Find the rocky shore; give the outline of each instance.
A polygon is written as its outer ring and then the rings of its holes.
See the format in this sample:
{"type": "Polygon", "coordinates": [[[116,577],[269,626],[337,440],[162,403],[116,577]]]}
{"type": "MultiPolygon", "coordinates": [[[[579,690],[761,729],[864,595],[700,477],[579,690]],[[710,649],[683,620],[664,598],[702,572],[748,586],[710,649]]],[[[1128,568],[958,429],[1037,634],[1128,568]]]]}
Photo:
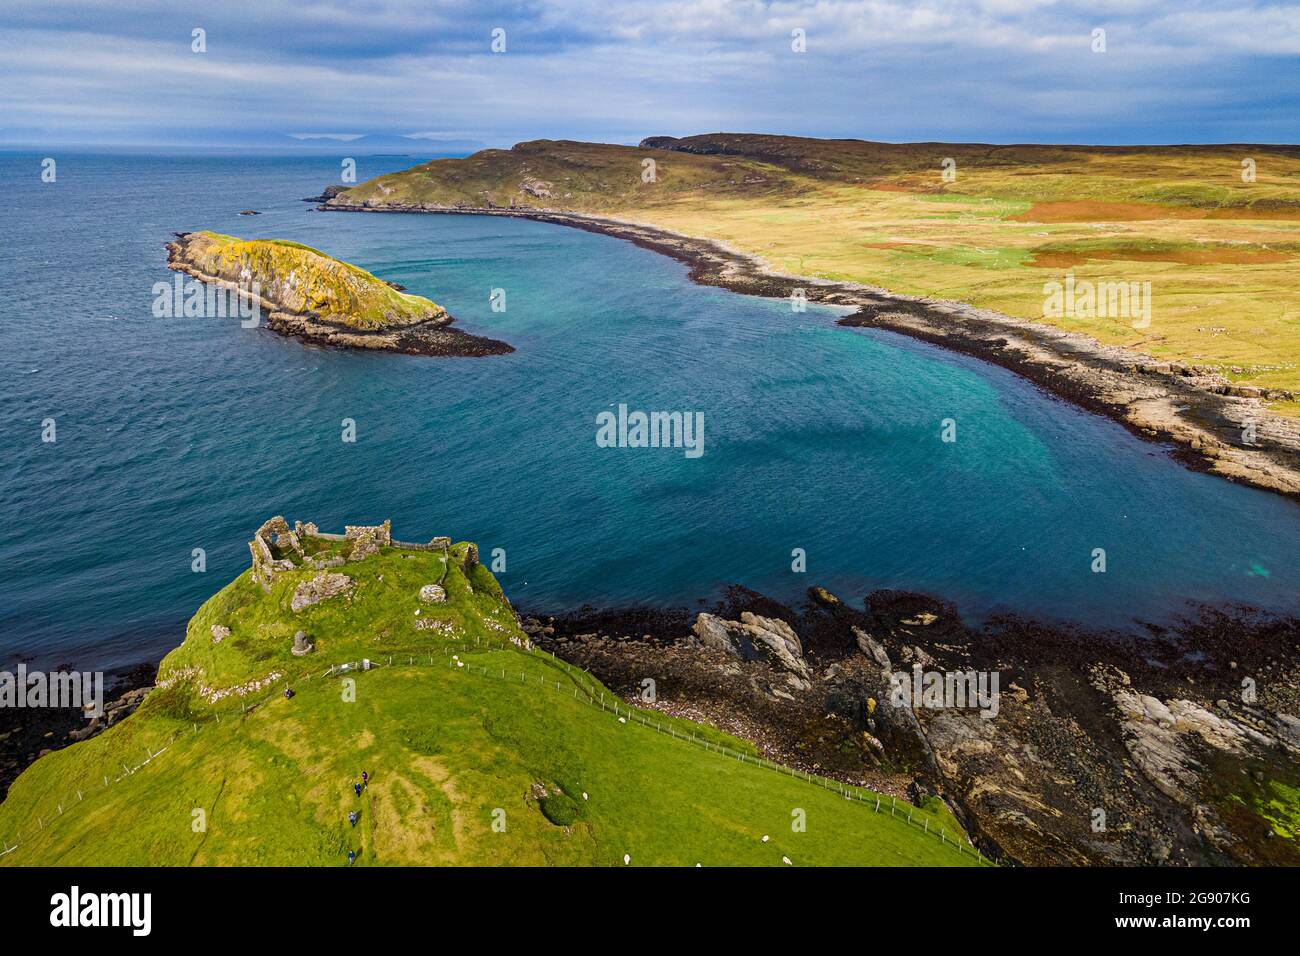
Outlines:
{"type": "Polygon", "coordinates": [[[0,708],[0,802],[14,780],[32,763],[44,754],[97,735],[133,712],[154,684],[157,668],[156,664],[142,664],[106,675],[106,697],[103,716],[89,720],[76,708],[0,708]]]}
{"type": "Polygon", "coordinates": [[[784,298],[801,288],[808,301],[854,307],[856,311],[839,321],[843,325],[886,329],[997,364],[1031,381],[1064,400],[1117,421],[1141,438],[1173,444],[1177,459],[1190,468],[1300,499],[1300,421],[1270,413],[1263,402],[1290,396],[1234,384],[1211,370],[1157,359],[1123,348],[1103,345],[1087,336],[955,302],[904,296],[860,284],[813,279],[772,271],[760,260],[719,243],[627,221],[560,210],[520,207],[388,203],[372,200],[356,205],[337,193],[317,208],[326,211],[499,215],[549,222],[622,238],[688,264],[692,280],[746,294],[784,298]]]}
{"type": "Polygon", "coordinates": [[[735,587],[725,601],[705,612],[635,609],[524,616],[523,626],[537,644],[591,672],[634,704],[707,721],[752,741],[769,758],[916,801],[934,793],[943,797],[987,855],[1027,865],[1149,865],[1300,864],[1300,834],[1294,830],[1300,772],[1300,621],[1205,610],[1176,629],[1150,627],[1142,636],[1062,630],[1010,617],[977,629],[964,625],[952,606],[923,595],[889,591],[871,593],[858,609],[817,587],[797,609],[735,587]],[[981,676],[996,690],[990,701],[899,702],[897,694],[928,674],[981,676]]]}
{"type": "MultiPolygon", "coordinates": [[[[784,604],[735,586],[707,610],[631,608],[519,613],[521,627],[536,645],[590,672],[633,705],[707,723],[752,742],[770,760],[873,789],[917,805],[939,796],[988,857],[1020,865],[1300,865],[1300,619],[1200,607],[1175,628],[1149,625],[1139,634],[1092,632],[1003,615],[978,628],[962,623],[955,607],[929,595],[878,590],[855,604],[814,586],[800,605],[784,604]]],[[[89,723],[75,710],[0,710],[0,787],[5,789],[36,757],[99,733],[132,712],[155,684],[156,666],[144,665],[113,676],[104,716],[89,723]]]]}
{"type": "MultiPolygon", "coordinates": [[[[246,261],[240,270],[228,270],[228,274],[219,274],[202,248],[205,233],[176,233],[175,241],[167,243],[168,267],[207,284],[239,294],[245,301],[256,302],[266,326],[279,334],[295,337],[318,346],[337,349],[368,349],[434,357],[479,357],[512,353],[513,347],[501,341],[474,335],[452,327],[453,318],[431,302],[427,315],[422,320],[374,324],[353,323],[346,314],[332,313],[325,318],[318,309],[301,304],[319,300],[319,295],[302,295],[295,265],[287,276],[251,269],[246,261]]],[[[339,266],[347,266],[307,249],[305,254],[339,266]]],[[[378,284],[380,280],[362,273],[367,279],[378,284]]]]}

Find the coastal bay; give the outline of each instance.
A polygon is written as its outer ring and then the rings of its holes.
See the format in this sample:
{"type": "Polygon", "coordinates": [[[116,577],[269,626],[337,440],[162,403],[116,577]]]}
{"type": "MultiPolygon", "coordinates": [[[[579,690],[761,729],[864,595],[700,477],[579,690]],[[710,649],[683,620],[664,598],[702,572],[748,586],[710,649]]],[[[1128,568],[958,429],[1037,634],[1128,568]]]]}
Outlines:
{"type": "MultiPolygon", "coordinates": [[[[615,235],[686,262],[694,280],[745,293],[858,306],[844,324],[886,328],[1004,366],[1075,404],[1118,421],[1139,436],[1176,444],[1185,465],[1294,497],[1300,496],[1300,427],[1294,391],[1270,382],[1290,383],[1295,363],[1243,365],[1211,360],[1226,347],[1207,334],[1230,326],[1187,328],[1182,305],[1173,321],[1162,303],[1160,332],[1152,331],[1152,281],[1117,284],[1088,266],[1142,268],[1164,261],[1159,288],[1179,287],[1178,299],[1214,305],[1219,322],[1235,323],[1240,305],[1224,312],[1222,294],[1240,282],[1261,282],[1268,309],[1251,328],[1273,330],[1267,341],[1232,347],[1258,358],[1275,355],[1295,299],[1286,269],[1300,203],[1284,179],[1257,189],[1224,187],[1214,170],[1232,154],[1223,148],[1139,148],[1136,156],[1103,148],[895,144],[740,134],[718,134],[683,138],[649,137],[637,147],[539,139],[457,160],[438,160],[325,196],[320,210],[520,216],[615,235]],[[998,256],[974,267],[938,201],[963,209],[960,220],[979,222],[979,241],[998,256]],[[927,163],[937,163],[936,148],[961,156],[962,167],[980,183],[974,197],[945,175],[939,184],[927,183],[927,163]],[[1170,175],[1189,183],[1185,194],[1171,200],[1123,204],[1064,201],[1100,188],[1132,197],[1164,197],[1170,175]],[[1074,285],[1076,268],[1093,306],[1049,309],[1036,290],[1074,285]],[[920,238],[861,243],[862,227],[885,226],[920,238]],[[1214,220],[1216,238],[1176,231],[1178,222],[1214,220]],[[903,292],[890,292],[859,277],[898,275],[903,292]],[[1269,221],[1278,241],[1260,245],[1254,222],[1269,221]],[[1079,223],[1086,241],[1062,242],[1071,228],[1060,223],[1079,223]],[[911,206],[895,208],[882,196],[914,196],[911,206]],[[1063,284],[1036,268],[1065,266],[1063,284]],[[1248,238],[1232,239],[1234,221],[1246,224],[1248,238]],[[934,294],[936,289],[966,292],[964,300],[934,294]],[[990,271],[1003,291],[988,294],[990,271]],[[895,271],[898,258],[910,261],[910,271],[895,271]],[[1151,238],[1135,238],[1131,221],[1151,238]],[[1022,223],[1047,225],[1035,233],[1022,223]]],[[[1275,158],[1283,169],[1295,163],[1295,151],[1281,148],[1275,158]]]]}
{"type": "Polygon", "coordinates": [[[345,216],[321,214],[299,201],[330,178],[332,161],[92,155],[69,163],[57,194],[18,184],[18,205],[50,204],[57,228],[46,234],[34,217],[15,217],[7,261],[21,315],[4,329],[6,373],[21,383],[18,414],[0,426],[19,454],[5,477],[8,502],[40,532],[11,538],[0,549],[10,585],[0,599],[0,636],[6,655],[114,667],[163,656],[191,611],[243,565],[246,528],[269,509],[318,515],[323,522],[391,517],[403,526],[446,528],[507,555],[502,585],[525,608],[689,606],[734,583],[789,601],[815,580],[846,598],[887,586],[927,591],[953,601],[968,621],[1013,612],[1103,628],[1179,617],[1193,602],[1242,604],[1295,613],[1297,506],[1281,497],[1182,469],[1165,448],[1061,402],[996,366],[881,329],[836,326],[858,308],[812,302],[797,316],[786,302],[690,283],[688,266],[604,235],[500,216],[345,216]],[[282,238],[319,248],[443,305],[469,327],[517,348],[486,363],[319,349],[226,319],[155,318],[150,311],[152,285],[173,280],[158,252],[159,237],[195,224],[251,238],[282,238]],[[698,460],[673,450],[598,447],[596,415],[619,406],[703,412],[708,440],[698,460]],[[103,202],[126,176],[147,191],[148,201],[117,213],[103,202]],[[43,446],[27,432],[49,416],[58,422],[58,442],[43,446]],[[1108,572],[1090,571],[1094,548],[1107,549],[1108,572]],[[808,572],[792,571],[792,549],[806,551],[808,572]],[[957,442],[942,441],[943,419],[955,418],[957,442]],[[345,417],[357,423],[357,442],[341,441],[345,417]],[[493,311],[491,291],[507,290],[507,310],[493,311]],[[192,571],[196,547],[206,553],[206,572],[192,571]]]}

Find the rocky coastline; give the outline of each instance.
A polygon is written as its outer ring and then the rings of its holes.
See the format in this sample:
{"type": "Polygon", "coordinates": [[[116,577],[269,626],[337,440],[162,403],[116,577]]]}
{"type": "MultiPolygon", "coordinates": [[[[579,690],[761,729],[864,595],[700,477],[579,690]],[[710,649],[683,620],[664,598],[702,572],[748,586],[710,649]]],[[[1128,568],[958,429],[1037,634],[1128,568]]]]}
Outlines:
{"type": "Polygon", "coordinates": [[[1289,829],[1286,794],[1300,785],[1300,621],[1207,607],[1175,628],[1148,627],[1144,634],[1088,633],[1006,616],[977,629],[964,625],[953,606],[923,594],[875,591],[858,608],[817,587],[801,607],[786,606],[744,588],[732,588],[726,598],[706,611],[629,609],[522,614],[522,625],[535,643],[591,673],[636,705],[709,722],[752,741],[771,759],[917,802],[933,794],[943,798],[986,854],[1003,862],[1026,865],[1167,865],[1300,864],[1300,840],[1289,829]],[[996,706],[901,706],[891,696],[915,674],[996,675],[996,706]]]}
{"type": "MultiPolygon", "coordinates": [[[[81,711],[74,708],[0,708],[0,802],[14,780],[40,756],[97,735],[133,712],[154,684],[157,668],[156,660],[106,673],[106,697],[103,716],[87,720],[81,711]]],[[[62,666],[57,670],[70,671],[70,667],[62,666]]]]}
{"type": "MultiPolygon", "coordinates": [[[[984,854],[1002,863],[1034,866],[1159,865],[1300,865],[1300,833],[1294,831],[1300,780],[1300,620],[1235,608],[1195,608],[1176,626],[1145,625],[1138,633],[1092,631],[1004,615],[976,628],[963,622],[954,606],[927,594],[877,590],[855,604],[814,586],[799,604],[782,603],[735,585],[716,603],[692,608],[519,609],[520,626],[534,644],[591,673],[632,705],[704,722],[749,741],[768,759],[920,804],[937,796],[945,802],[984,854]],[[990,677],[991,698],[933,702],[897,699],[899,687],[919,686],[925,675],[990,677]]],[[[156,662],[112,674],[105,715],[89,723],[75,710],[0,711],[0,794],[41,755],[93,736],[130,714],[157,683],[156,662]]]]}
{"type": "Polygon", "coordinates": [[[856,308],[839,321],[841,325],[885,329],[1000,365],[1065,401],[1116,421],[1140,438],[1172,445],[1175,457],[1188,468],[1282,494],[1300,502],[1300,421],[1271,413],[1263,403],[1294,396],[1235,384],[1210,369],[1161,360],[1125,348],[1102,345],[1090,337],[957,302],[905,296],[855,283],[814,279],[773,271],[760,259],[716,242],[624,220],[546,208],[388,203],[371,200],[356,205],[337,192],[317,208],[322,211],[492,215],[534,219],[621,238],[686,263],[693,281],[744,294],[787,299],[798,288],[809,301],[856,308]]]}

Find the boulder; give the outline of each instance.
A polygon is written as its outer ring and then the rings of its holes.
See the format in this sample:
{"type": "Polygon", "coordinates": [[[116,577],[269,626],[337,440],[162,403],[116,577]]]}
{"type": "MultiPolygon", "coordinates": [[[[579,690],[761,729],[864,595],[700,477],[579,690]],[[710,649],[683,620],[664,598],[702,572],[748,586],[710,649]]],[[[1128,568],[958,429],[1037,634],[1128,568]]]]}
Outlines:
{"type": "Polygon", "coordinates": [[[869,657],[874,661],[885,671],[891,671],[892,667],[890,659],[883,645],[870,634],[857,626],[853,626],[852,630],[857,644],[861,652],[869,657]]]}
{"type": "Polygon", "coordinates": [[[352,579],[346,575],[338,573],[322,572],[311,579],[300,583],[292,597],[290,607],[293,612],[298,612],[319,602],[349,591],[352,586],[352,579]]]}
{"type": "Polygon", "coordinates": [[[519,185],[521,191],[537,198],[551,198],[553,184],[549,182],[526,176],[521,181],[519,185]]]}
{"type": "Polygon", "coordinates": [[[791,627],[784,621],[743,612],[740,621],[728,621],[711,614],[699,613],[692,632],[702,645],[723,651],[734,657],[742,659],[762,658],[772,666],[788,672],[791,685],[800,690],[811,688],[811,673],[803,656],[801,642],[791,627]]]}
{"type": "Polygon", "coordinates": [[[213,625],[211,628],[212,644],[220,644],[224,639],[230,636],[231,630],[227,627],[223,625],[213,625]]]}
{"type": "Polygon", "coordinates": [[[733,640],[725,621],[714,615],[706,613],[699,613],[692,631],[703,646],[722,651],[738,659],[743,656],[739,647],[733,640]]]}
{"type": "Polygon", "coordinates": [[[308,642],[307,635],[300,630],[295,633],[293,646],[291,650],[292,655],[300,657],[304,656],[314,650],[314,645],[308,642]]]}
{"type": "Polygon", "coordinates": [[[428,584],[420,588],[419,597],[422,602],[431,603],[445,603],[447,598],[445,589],[440,584],[428,584]]]}
{"type": "Polygon", "coordinates": [[[938,616],[930,612],[922,612],[911,618],[906,618],[901,621],[903,625],[915,627],[920,626],[929,626],[938,620],[938,616]]]}
{"type": "Polygon", "coordinates": [[[750,612],[743,612],[741,616],[741,626],[761,655],[767,658],[769,662],[784,669],[797,679],[795,685],[805,690],[811,687],[811,673],[803,655],[801,642],[789,624],[779,619],[761,617],[750,612]]]}

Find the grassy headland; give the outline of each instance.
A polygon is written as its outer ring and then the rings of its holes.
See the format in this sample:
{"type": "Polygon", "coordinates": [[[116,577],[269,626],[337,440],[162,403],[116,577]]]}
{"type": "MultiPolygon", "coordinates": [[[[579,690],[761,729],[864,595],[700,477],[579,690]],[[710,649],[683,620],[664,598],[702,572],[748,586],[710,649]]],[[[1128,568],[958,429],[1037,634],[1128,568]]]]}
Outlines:
{"type": "Polygon", "coordinates": [[[247,571],[205,603],[190,622],[185,640],[160,666],[160,684],[133,715],[95,737],[39,759],[15,782],[0,810],[8,865],[345,865],[349,849],[359,851],[357,864],[532,864],[625,865],[731,865],[897,864],[966,865],[978,863],[942,805],[906,809],[913,823],[804,780],[755,764],[753,746],[708,727],[627,706],[588,675],[528,646],[508,603],[490,572],[466,558],[468,544],[430,552],[387,546],[360,560],[346,560],[353,544],[304,538],[305,559],[276,573],[269,592],[247,571]],[[349,588],[294,612],[292,598],[321,573],[348,575],[349,588]],[[446,602],[421,601],[421,588],[442,581],[446,602]],[[330,667],[364,659],[375,661],[373,669],[328,673],[330,667]],[[304,657],[290,651],[300,629],[315,648],[304,657]],[[365,770],[371,781],[359,798],[352,789],[365,770]],[[805,833],[791,828],[797,810],[807,819],[805,833]]]}

